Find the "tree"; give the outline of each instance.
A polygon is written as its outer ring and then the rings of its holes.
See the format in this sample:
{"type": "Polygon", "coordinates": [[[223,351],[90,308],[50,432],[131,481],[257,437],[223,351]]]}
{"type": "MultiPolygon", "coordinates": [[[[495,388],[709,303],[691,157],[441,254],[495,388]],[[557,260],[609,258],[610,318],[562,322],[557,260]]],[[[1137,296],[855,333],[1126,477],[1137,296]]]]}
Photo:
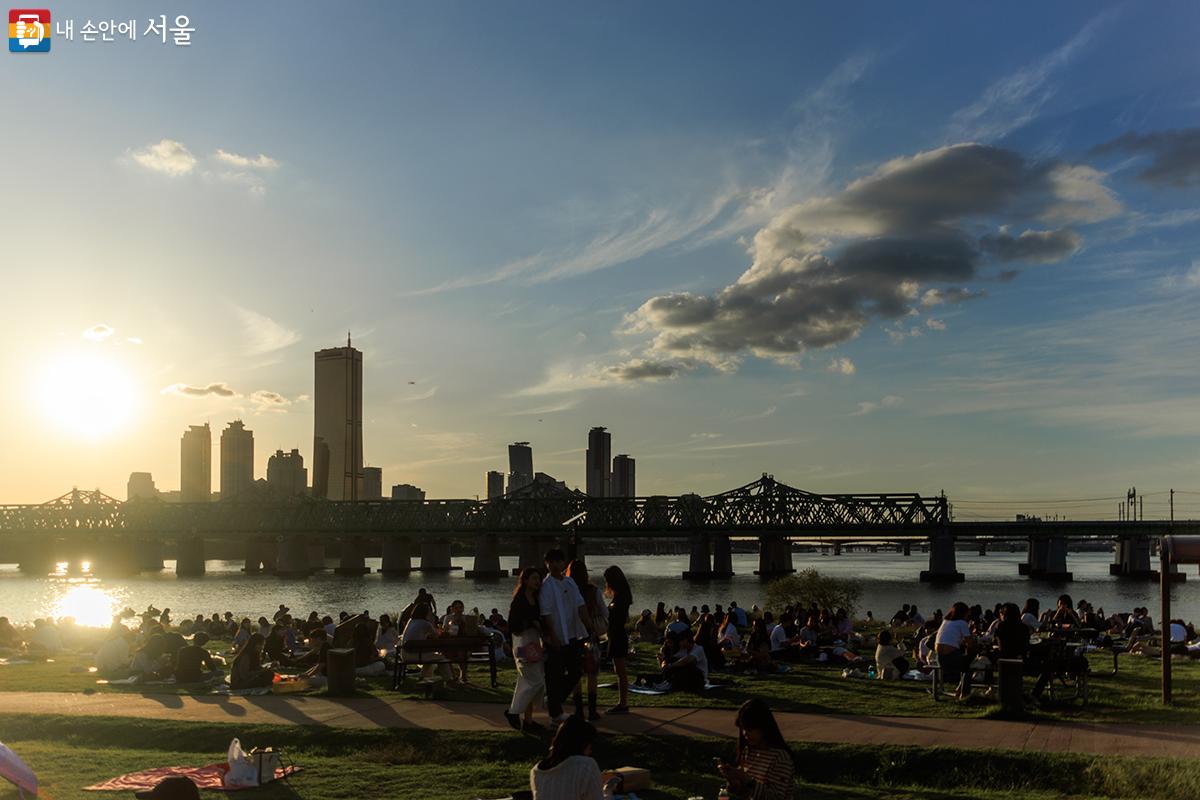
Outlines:
{"type": "Polygon", "coordinates": [[[833,610],[843,607],[852,618],[862,595],[862,586],[857,580],[821,575],[816,569],[807,569],[798,573],[773,580],[766,588],[766,604],[776,615],[788,606],[806,608],[810,605],[833,610]]]}

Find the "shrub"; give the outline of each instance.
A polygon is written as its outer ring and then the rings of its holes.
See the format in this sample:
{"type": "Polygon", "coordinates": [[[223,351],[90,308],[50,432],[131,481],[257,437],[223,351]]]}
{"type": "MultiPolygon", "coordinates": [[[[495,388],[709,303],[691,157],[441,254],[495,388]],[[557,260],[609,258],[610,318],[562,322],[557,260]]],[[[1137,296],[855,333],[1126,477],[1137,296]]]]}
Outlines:
{"type": "Polygon", "coordinates": [[[832,610],[843,608],[853,618],[862,593],[862,586],[857,580],[821,575],[816,569],[806,569],[795,574],[776,579],[766,586],[766,605],[778,615],[786,606],[807,607],[811,604],[832,610]]]}

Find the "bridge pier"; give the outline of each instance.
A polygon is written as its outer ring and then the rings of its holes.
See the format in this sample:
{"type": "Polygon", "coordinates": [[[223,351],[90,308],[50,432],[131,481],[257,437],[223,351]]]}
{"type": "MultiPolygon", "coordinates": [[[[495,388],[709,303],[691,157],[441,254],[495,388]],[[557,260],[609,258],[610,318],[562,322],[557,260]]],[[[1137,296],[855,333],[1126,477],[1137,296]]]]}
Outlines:
{"type": "Polygon", "coordinates": [[[37,576],[45,576],[54,571],[57,561],[53,544],[46,544],[33,542],[25,544],[18,549],[18,562],[20,570],[27,574],[37,576]]]}
{"type": "Polygon", "coordinates": [[[760,537],[759,569],[754,572],[761,577],[778,577],[794,573],[790,541],[784,537],[760,537]]]}
{"type": "Polygon", "coordinates": [[[911,556],[911,543],[906,541],[902,545],[902,552],[904,556],[911,556]]]}
{"type": "Polygon", "coordinates": [[[1149,536],[1124,536],[1117,539],[1113,562],[1109,569],[1111,575],[1139,579],[1158,579],[1158,572],[1151,567],[1151,548],[1149,536]]]}
{"type": "Polygon", "coordinates": [[[711,536],[706,533],[693,533],[690,538],[690,553],[688,570],[683,573],[682,577],[686,580],[708,580],[712,578],[711,548],[711,536]]]}
{"type": "Polygon", "coordinates": [[[734,576],[732,561],[732,548],[729,534],[716,534],[713,539],[713,552],[712,577],[718,579],[730,578],[734,576]]]}
{"type": "Polygon", "coordinates": [[[545,553],[550,549],[557,546],[557,539],[552,536],[531,536],[521,540],[519,547],[518,567],[512,570],[512,574],[517,577],[524,568],[535,568],[544,573],[545,569],[544,560],[545,553]]]}
{"type": "Polygon", "coordinates": [[[379,572],[385,575],[407,575],[412,571],[411,560],[411,542],[407,537],[397,536],[391,536],[384,539],[382,547],[382,564],[379,572]]]}
{"type": "Polygon", "coordinates": [[[137,541],[137,549],[138,567],[140,571],[151,572],[158,572],[164,570],[163,557],[163,546],[161,540],[153,539],[142,539],[137,541]]]}
{"type": "Polygon", "coordinates": [[[473,568],[465,573],[465,577],[479,579],[494,579],[507,576],[507,571],[501,569],[498,551],[498,536],[493,533],[485,533],[477,539],[473,568]]]}
{"type": "Polygon", "coordinates": [[[443,538],[426,539],[421,542],[421,559],[419,569],[424,572],[448,572],[453,570],[451,559],[451,549],[450,540],[443,538]]]}
{"type": "Polygon", "coordinates": [[[303,536],[293,536],[285,539],[277,545],[277,558],[274,573],[281,578],[295,578],[306,577],[312,572],[309,549],[309,544],[303,536]]]}
{"type": "Polygon", "coordinates": [[[324,571],[327,567],[326,562],[326,551],[324,539],[318,539],[316,540],[306,540],[305,549],[307,554],[308,572],[314,572],[324,571]]]}
{"type": "Polygon", "coordinates": [[[176,565],[175,569],[177,576],[186,577],[196,577],[205,575],[205,546],[204,539],[199,536],[191,536],[177,540],[176,565]]]}
{"type": "Polygon", "coordinates": [[[965,578],[964,574],[957,571],[956,563],[955,540],[953,536],[948,533],[943,532],[930,537],[928,544],[929,548],[929,569],[921,572],[919,578],[921,582],[943,583],[954,582],[962,582],[965,578]]]}
{"type": "Polygon", "coordinates": [[[841,542],[834,542],[832,549],[832,555],[837,556],[841,556],[843,546],[841,542]]]}
{"type": "Polygon", "coordinates": [[[986,540],[978,541],[978,556],[986,556],[988,553],[988,544],[986,540]]]}
{"type": "Polygon", "coordinates": [[[365,549],[363,540],[359,537],[348,537],[341,540],[339,554],[339,565],[335,569],[335,574],[360,576],[371,571],[365,564],[365,549]]]}
{"type": "Polygon", "coordinates": [[[138,544],[136,540],[121,537],[106,542],[98,548],[97,556],[93,563],[92,570],[93,574],[127,577],[137,574],[140,570],[140,562],[138,544]]]}
{"type": "Polygon", "coordinates": [[[1066,555],[1067,551],[1067,538],[1056,536],[1030,540],[1029,558],[1027,571],[1028,577],[1055,582],[1071,581],[1073,576],[1067,569],[1066,555]]]}

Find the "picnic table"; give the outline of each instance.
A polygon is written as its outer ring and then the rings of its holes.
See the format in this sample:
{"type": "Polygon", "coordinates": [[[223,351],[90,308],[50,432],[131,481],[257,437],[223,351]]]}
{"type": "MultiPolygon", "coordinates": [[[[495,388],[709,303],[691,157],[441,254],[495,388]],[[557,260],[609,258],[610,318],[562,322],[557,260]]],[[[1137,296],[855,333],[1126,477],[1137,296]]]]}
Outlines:
{"type": "Polygon", "coordinates": [[[399,690],[410,665],[422,665],[434,663],[460,663],[465,660],[470,663],[488,663],[492,688],[498,687],[497,665],[495,643],[489,634],[445,636],[405,643],[396,650],[393,690],[399,690]]]}

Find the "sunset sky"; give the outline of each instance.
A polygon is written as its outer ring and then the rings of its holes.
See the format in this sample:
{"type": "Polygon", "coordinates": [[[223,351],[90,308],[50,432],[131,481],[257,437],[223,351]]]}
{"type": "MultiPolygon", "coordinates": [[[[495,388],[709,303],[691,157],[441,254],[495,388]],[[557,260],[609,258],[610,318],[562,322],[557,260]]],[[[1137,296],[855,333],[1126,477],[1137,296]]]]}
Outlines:
{"type": "Polygon", "coordinates": [[[636,457],[639,494],[723,491],[767,473],[811,491],[945,491],[955,499],[1106,497],[1139,490],[1200,489],[1200,8],[1195,3],[1134,4],[802,3],[236,3],[54,3],[54,19],[74,19],[76,41],[54,39],[50,54],[3,54],[4,249],[0,298],[0,503],[42,502],[79,485],[123,498],[130,471],[151,471],[160,489],[179,488],[179,438],[186,425],[242,418],[255,433],[259,476],[274,449],[298,447],[311,460],[313,351],[352,339],[364,354],[366,463],[383,467],[385,484],[416,483],[437,498],[481,495],[486,469],[506,469],[504,444],[529,439],[537,469],[581,485],[588,427],[609,426],[614,452],[636,457]],[[78,32],[85,20],[188,14],[196,29],[190,48],[148,40],[85,43],[78,32]]]}

